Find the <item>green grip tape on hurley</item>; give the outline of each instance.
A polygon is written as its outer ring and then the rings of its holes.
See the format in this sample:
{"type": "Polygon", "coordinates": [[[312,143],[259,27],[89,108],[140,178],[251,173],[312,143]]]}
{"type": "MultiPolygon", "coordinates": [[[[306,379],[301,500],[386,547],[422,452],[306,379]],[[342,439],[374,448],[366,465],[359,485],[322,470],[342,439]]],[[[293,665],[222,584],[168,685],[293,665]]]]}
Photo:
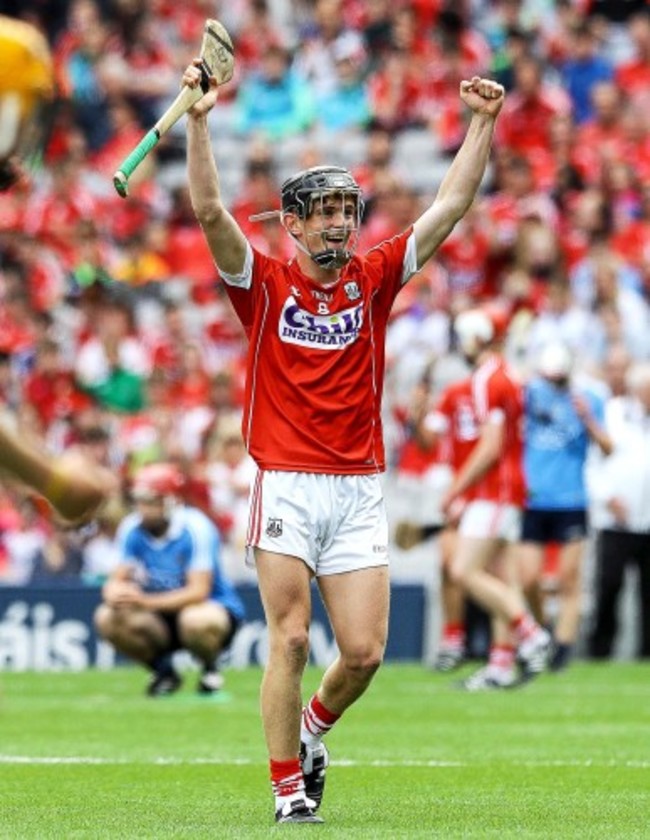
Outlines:
{"type": "Polygon", "coordinates": [[[126,157],[113,177],[113,181],[115,188],[120,196],[125,197],[128,193],[128,179],[142,161],[147,155],[156,145],[160,138],[160,133],[154,128],[147,133],[133,151],[126,157]]]}

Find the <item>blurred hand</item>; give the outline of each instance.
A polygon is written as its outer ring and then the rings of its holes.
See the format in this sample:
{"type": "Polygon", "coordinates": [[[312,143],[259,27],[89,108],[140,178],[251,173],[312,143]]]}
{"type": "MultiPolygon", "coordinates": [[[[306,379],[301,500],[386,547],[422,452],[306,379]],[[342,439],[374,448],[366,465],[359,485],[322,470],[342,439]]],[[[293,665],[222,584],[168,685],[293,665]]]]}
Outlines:
{"type": "Polygon", "coordinates": [[[465,506],[464,502],[451,487],[443,493],[440,503],[440,508],[445,520],[449,524],[454,524],[459,520],[465,506]]]}
{"type": "Polygon", "coordinates": [[[590,410],[588,402],[583,396],[577,395],[572,395],[572,404],[577,414],[582,421],[586,423],[590,418],[590,410]]]}
{"type": "Polygon", "coordinates": [[[142,592],[136,584],[130,581],[117,580],[119,581],[108,581],[103,588],[103,596],[106,603],[111,607],[140,606],[142,602],[142,592]]]}
{"type": "Polygon", "coordinates": [[[628,514],[627,509],[623,502],[615,496],[607,502],[607,507],[614,517],[616,523],[622,526],[626,526],[628,522],[628,514]]]}
{"type": "Polygon", "coordinates": [[[482,78],[474,75],[470,81],[463,80],[460,85],[460,97],[470,109],[476,113],[493,117],[497,116],[504,102],[505,92],[503,86],[492,80],[482,78]]]}
{"type": "Polygon", "coordinates": [[[50,480],[43,493],[59,515],[68,523],[81,524],[90,520],[108,497],[117,488],[117,478],[107,469],[94,462],[77,449],[70,449],[58,457],[52,465],[50,480]]]}

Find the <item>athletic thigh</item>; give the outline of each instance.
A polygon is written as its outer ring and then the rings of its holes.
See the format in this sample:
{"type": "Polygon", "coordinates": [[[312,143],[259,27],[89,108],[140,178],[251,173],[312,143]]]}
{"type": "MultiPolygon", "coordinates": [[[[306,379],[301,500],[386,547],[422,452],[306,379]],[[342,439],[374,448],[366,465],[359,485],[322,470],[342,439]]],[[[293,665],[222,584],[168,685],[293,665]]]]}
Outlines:
{"type": "Polygon", "coordinates": [[[189,605],[178,612],[178,624],[181,635],[187,630],[192,631],[198,631],[202,629],[210,629],[217,630],[220,634],[225,635],[230,631],[232,622],[230,614],[223,605],[215,601],[207,601],[202,603],[189,605]]]}
{"type": "Polygon", "coordinates": [[[282,630],[296,631],[300,629],[308,630],[311,616],[311,581],[313,574],[307,565],[298,557],[284,555],[255,548],[255,558],[259,590],[269,630],[272,634],[282,630]]]}
{"type": "Polygon", "coordinates": [[[504,544],[502,539],[482,538],[476,538],[459,533],[456,542],[456,548],[450,569],[453,578],[462,577],[469,572],[477,570],[487,570],[493,572],[492,567],[503,550],[504,544]]]}
{"type": "Polygon", "coordinates": [[[107,636],[124,640],[134,637],[140,638],[144,635],[158,646],[167,649],[175,649],[179,646],[175,615],[169,615],[139,608],[116,608],[103,604],[97,610],[95,619],[102,632],[106,632],[107,636]]]}
{"type": "Polygon", "coordinates": [[[344,654],[353,650],[371,651],[384,650],[387,638],[390,592],[389,574],[388,567],[381,566],[333,575],[324,576],[318,579],[318,584],[332,627],[339,650],[344,654]]]}

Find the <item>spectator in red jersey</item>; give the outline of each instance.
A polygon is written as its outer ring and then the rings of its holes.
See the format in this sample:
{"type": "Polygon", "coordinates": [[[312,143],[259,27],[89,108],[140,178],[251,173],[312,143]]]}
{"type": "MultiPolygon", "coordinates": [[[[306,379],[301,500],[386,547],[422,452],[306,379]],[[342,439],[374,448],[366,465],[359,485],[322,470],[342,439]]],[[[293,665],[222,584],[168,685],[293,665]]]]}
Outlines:
{"type": "Polygon", "coordinates": [[[630,265],[638,271],[641,277],[641,290],[646,299],[650,301],[650,185],[646,183],[641,189],[641,203],[639,217],[617,232],[612,239],[612,248],[617,253],[630,265]]]}
{"type": "Polygon", "coordinates": [[[368,88],[372,115],[375,122],[391,132],[422,124],[422,117],[420,111],[420,102],[424,89],[424,83],[421,75],[413,71],[411,58],[408,53],[393,48],[385,57],[380,67],[368,77],[368,88]]]}
{"type": "Polygon", "coordinates": [[[588,184],[597,184],[602,170],[603,160],[623,159],[625,148],[623,121],[623,102],[620,89],[612,82],[598,82],[592,89],[593,116],[581,125],[577,132],[575,140],[576,148],[576,162],[583,177],[588,184]]]}
{"type": "Polygon", "coordinates": [[[452,579],[493,617],[493,635],[488,664],[463,682],[463,687],[470,691],[510,688],[520,680],[529,680],[545,669],[551,638],[526,609],[516,581],[512,547],[519,539],[526,491],[522,460],[523,446],[521,431],[523,412],[523,397],[521,389],[509,371],[500,351],[505,329],[502,314],[484,308],[462,312],[453,323],[460,351],[472,366],[470,406],[473,420],[478,428],[478,439],[457,472],[441,503],[443,513],[452,518],[459,500],[469,498],[460,517],[457,545],[451,567],[452,579]],[[515,673],[515,661],[521,664],[521,676],[515,673]]]}
{"type": "MultiPolygon", "coordinates": [[[[124,159],[142,139],[143,129],[137,118],[138,113],[125,97],[114,97],[107,106],[111,131],[111,136],[91,157],[93,168],[107,180],[111,177],[124,159]]],[[[134,185],[152,174],[154,156],[150,155],[134,173],[134,185]]]]}
{"type": "Polygon", "coordinates": [[[501,150],[495,159],[494,175],[496,189],[484,199],[479,200],[478,207],[490,243],[489,256],[485,269],[485,283],[484,292],[488,295],[498,294],[501,272],[512,260],[520,224],[526,219],[536,219],[552,229],[556,229],[558,224],[557,208],[549,196],[535,188],[531,163],[524,157],[510,154],[507,150],[501,150]]]}
{"type": "Polygon", "coordinates": [[[44,190],[34,193],[28,204],[25,219],[25,231],[53,250],[66,268],[70,268],[74,263],[76,255],[76,237],[80,223],[95,217],[98,205],[97,201],[84,182],[82,160],[76,156],[71,156],[54,163],[50,170],[51,180],[44,190]]]}
{"type": "Polygon", "coordinates": [[[555,115],[570,113],[570,99],[561,87],[545,82],[543,78],[543,66],[534,56],[528,55],[519,59],[515,65],[515,86],[508,99],[508,103],[499,126],[498,142],[514,152],[527,158],[535,168],[537,159],[542,161],[549,154],[548,148],[550,144],[551,124],[555,115]]]}
{"type": "Polygon", "coordinates": [[[601,240],[609,235],[611,224],[610,213],[601,190],[594,188],[588,188],[572,197],[567,203],[566,212],[561,219],[560,241],[564,262],[568,271],[572,272],[576,266],[586,255],[592,243],[597,240],[601,240]]]}
{"type": "Polygon", "coordinates": [[[486,293],[485,283],[486,279],[485,267],[490,249],[490,238],[482,218],[478,203],[475,203],[441,246],[439,253],[439,258],[448,273],[450,296],[462,295],[476,301],[483,297],[486,293]]]}
{"type": "Polygon", "coordinates": [[[619,65],[616,71],[616,80],[621,89],[638,107],[647,108],[650,85],[650,9],[647,8],[632,17],[629,22],[629,34],[634,46],[635,55],[631,60],[619,65]]]}
{"type": "MultiPolygon", "coordinates": [[[[385,466],[380,414],[383,383],[385,331],[394,300],[406,281],[428,261],[473,201],[485,171],[497,116],[503,103],[503,88],[477,76],[461,84],[460,95],[473,113],[465,139],[431,206],[396,236],[361,256],[354,255],[363,207],[359,188],[347,169],[321,165],[290,176],[282,185],[282,224],[296,246],[295,258],[284,264],[254,250],[222,201],[206,116],[217,100],[217,81],[188,114],[188,172],[193,205],[217,263],[224,286],[249,339],[246,397],[242,427],[247,448],[259,468],[253,490],[247,543],[254,558],[270,633],[269,660],[263,679],[261,701],[277,823],[318,823],[329,756],[322,740],[348,708],[363,694],[381,663],[386,643],[389,600],[388,531],[379,477],[385,466]],[[329,613],[339,653],[301,714],[301,683],[309,652],[308,630],[311,614],[311,580],[315,578],[329,613]]],[[[198,58],[184,72],[183,83],[195,89],[201,80],[198,58]]]]}
{"type": "Polygon", "coordinates": [[[83,406],[90,404],[90,399],[77,388],[72,371],[64,364],[59,347],[56,342],[47,339],[38,344],[34,366],[23,384],[23,393],[28,402],[35,407],[44,429],[47,430],[55,421],[66,419],[83,406]]]}
{"type": "Polygon", "coordinates": [[[214,263],[201,231],[196,226],[190,200],[189,192],[186,186],[181,185],[172,191],[172,210],[170,215],[164,256],[170,270],[170,276],[184,278],[199,285],[211,283],[215,276],[214,263]]]}
{"type": "Polygon", "coordinates": [[[281,45],[285,42],[282,33],[276,25],[270,12],[268,0],[252,0],[246,4],[247,8],[241,25],[236,33],[237,64],[244,75],[259,70],[264,54],[271,45],[281,45]]]}

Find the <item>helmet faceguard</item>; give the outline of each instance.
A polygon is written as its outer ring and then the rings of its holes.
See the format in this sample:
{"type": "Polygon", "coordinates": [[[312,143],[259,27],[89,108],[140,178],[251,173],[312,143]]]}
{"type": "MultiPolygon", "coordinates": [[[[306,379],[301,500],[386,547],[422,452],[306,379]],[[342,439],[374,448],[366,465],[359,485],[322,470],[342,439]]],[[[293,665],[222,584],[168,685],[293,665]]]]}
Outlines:
{"type": "Polygon", "coordinates": [[[305,245],[290,233],[298,245],[316,264],[325,269],[340,268],[349,262],[357,245],[359,229],[364,206],[361,189],[347,169],[333,166],[318,166],[300,172],[285,181],[281,189],[283,222],[286,214],[292,213],[304,221],[318,211],[323,221],[322,230],[310,236],[317,238],[324,247],[319,250],[312,250],[309,244],[305,245]],[[324,224],[333,202],[339,202],[345,219],[345,209],[350,199],[354,205],[354,217],[351,223],[346,222],[342,227],[329,228],[324,224]],[[341,245],[332,245],[334,239],[341,245]]]}

